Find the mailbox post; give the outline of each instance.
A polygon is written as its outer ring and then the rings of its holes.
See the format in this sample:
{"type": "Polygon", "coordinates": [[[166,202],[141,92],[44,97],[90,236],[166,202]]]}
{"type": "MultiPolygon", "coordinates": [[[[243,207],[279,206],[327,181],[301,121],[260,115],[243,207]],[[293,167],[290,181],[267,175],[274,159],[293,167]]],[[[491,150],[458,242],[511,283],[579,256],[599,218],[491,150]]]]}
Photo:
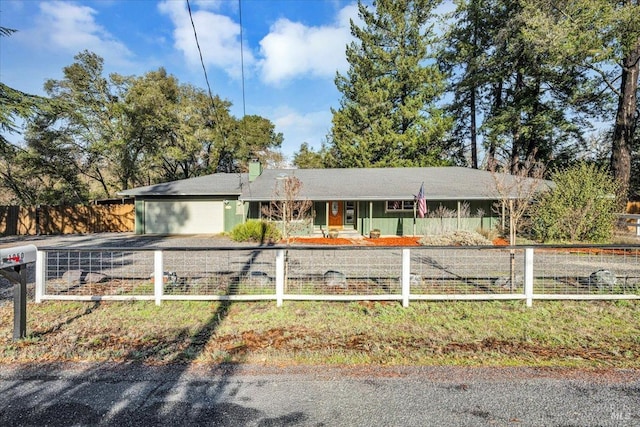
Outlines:
{"type": "Polygon", "coordinates": [[[37,249],[34,245],[26,245],[10,248],[0,249],[0,274],[9,280],[14,284],[13,296],[14,310],[14,328],[13,339],[16,340],[26,337],[26,312],[27,290],[26,281],[27,281],[25,265],[36,261],[37,249]]]}

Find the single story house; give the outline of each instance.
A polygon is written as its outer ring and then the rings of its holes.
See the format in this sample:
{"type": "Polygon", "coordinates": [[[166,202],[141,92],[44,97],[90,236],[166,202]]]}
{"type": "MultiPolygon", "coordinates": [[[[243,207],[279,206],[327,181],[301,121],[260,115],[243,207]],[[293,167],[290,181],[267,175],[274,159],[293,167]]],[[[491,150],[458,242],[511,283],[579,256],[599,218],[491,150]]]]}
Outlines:
{"type": "MultiPolygon", "coordinates": [[[[457,229],[476,230],[480,228],[491,229],[504,220],[504,213],[495,207],[501,198],[496,188],[496,180],[490,172],[461,167],[448,167],[309,169],[263,169],[259,162],[250,162],[249,174],[216,174],[122,191],[119,195],[136,197],[136,232],[143,234],[180,234],[228,232],[236,225],[250,219],[264,218],[264,207],[270,204],[283,180],[293,177],[299,179],[302,185],[297,198],[312,201],[311,221],[301,234],[324,233],[332,229],[366,235],[373,229],[379,229],[382,235],[413,235],[434,234],[457,229]],[[422,185],[427,211],[424,218],[419,217],[416,201],[422,185]]],[[[500,175],[508,187],[512,176],[500,175]]],[[[509,197],[517,198],[515,193],[509,197]]]]}

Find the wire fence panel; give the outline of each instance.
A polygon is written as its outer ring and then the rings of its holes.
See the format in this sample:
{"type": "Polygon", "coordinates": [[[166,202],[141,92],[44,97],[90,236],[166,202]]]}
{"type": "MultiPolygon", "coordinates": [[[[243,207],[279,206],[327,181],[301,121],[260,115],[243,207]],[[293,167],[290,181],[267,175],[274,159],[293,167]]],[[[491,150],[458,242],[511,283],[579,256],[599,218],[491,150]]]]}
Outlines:
{"type": "Polygon", "coordinates": [[[45,294],[52,295],[74,295],[78,296],[113,295],[153,295],[153,273],[154,265],[153,252],[145,251],[73,250],[58,250],[46,252],[45,294]]]}
{"type": "Polygon", "coordinates": [[[261,250],[239,251],[209,250],[205,251],[164,251],[165,284],[164,295],[262,295],[275,293],[275,252],[261,250]]]}
{"type": "Polygon", "coordinates": [[[110,298],[183,299],[274,299],[280,302],[284,299],[381,299],[396,300],[453,298],[464,299],[507,299],[564,298],[640,298],[640,246],[620,247],[537,247],[528,250],[532,255],[527,255],[523,247],[459,247],[352,247],[173,248],[157,249],[83,249],[69,250],[50,248],[44,250],[42,296],[57,298],[110,298]],[[159,282],[153,275],[157,268],[164,275],[159,282]],[[525,274],[527,259],[534,272],[525,274]]]}
{"type": "Polygon", "coordinates": [[[488,248],[477,249],[433,248],[412,248],[410,284],[412,294],[417,295],[421,294],[428,295],[502,294],[523,293],[524,249],[512,250],[488,248]]]}
{"type": "Polygon", "coordinates": [[[364,249],[342,248],[340,249],[287,249],[285,259],[286,281],[285,294],[310,295],[318,294],[325,295],[351,295],[355,296],[401,294],[402,258],[401,249],[364,249]]]}
{"type": "Polygon", "coordinates": [[[602,294],[621,295],[638,294],[640,290],[640,249],[636,248],[596,247],[558,247],[554,248],[536,248],[534,263],[534,294],[593,295],[602,294]]]}

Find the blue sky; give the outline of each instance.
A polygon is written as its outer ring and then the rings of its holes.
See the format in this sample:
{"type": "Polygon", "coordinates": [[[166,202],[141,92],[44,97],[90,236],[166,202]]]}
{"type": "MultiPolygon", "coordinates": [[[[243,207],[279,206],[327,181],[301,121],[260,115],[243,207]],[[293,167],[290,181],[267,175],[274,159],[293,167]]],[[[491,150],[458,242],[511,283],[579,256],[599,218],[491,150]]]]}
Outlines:
{"type": "MultiPolygon", "coordinates": [[[[43,94],[44,80],[62,78],[62,67],[73,64],[73,56],[86,49],[104,57],[106,73],[114,72],[126,75],[141,75],[162,66],[181,81],[205,89],[206,85],[185,0],[117,0],[67,1],[3,0],[0,4],[0,26],[17,29],[13,36],[0,38],[0,81],[14,88],[33,94],[43,94]]],[[[330,108],[339,106],[340,94],[333,83],[336,71],[344,72],[349,68],[344,55],[346,44],[350,42],[349,18],[357,20],[356,2],[339,0],[242,0],[241,6],[244,59],[246,114],[256,114],[270,119],[284,135],[283,152],[290,160],[303,141],[318,149],[332,126],[330,108]]],[[[209,1],[191,0],[190,4],[212,91],[233,103],[232,114],[237,117],[243,116],[240,34],[241,34],[239,0],[221,0],[209,1]]]]}

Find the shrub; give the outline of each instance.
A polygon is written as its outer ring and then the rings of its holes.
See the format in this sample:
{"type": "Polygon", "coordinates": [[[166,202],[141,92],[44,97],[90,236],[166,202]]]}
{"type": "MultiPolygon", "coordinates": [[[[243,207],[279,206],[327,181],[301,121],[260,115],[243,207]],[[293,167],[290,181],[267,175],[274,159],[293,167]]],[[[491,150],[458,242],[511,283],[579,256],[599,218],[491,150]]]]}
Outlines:
{"type": "Polygon", "coordinates": [[[535,238],[542,241],[566,241],[575,242],[579,241],[602,242],[609,240],[613,234],[615,226],[617,205],[616,196],[619,187],[606,170],[593,164],[580,163],[565,170],[554,172],[551,177],[555,184],[555,188],[539,196],[538,203],[533,207],[531,216],[533,233],[535,238]]]}
{"type": "Polygon", "coordinates": [[[432,236],[425,236],[419,240],[420,245],[427,246],[477,246],[492,245],[492,242],[481,235],[477,233],[459,230],[450,233],[432,236]]]}
{"type": "Polygon", "coordinates": [[[281,239],[281,235],[280,231],[274,223],[266,221],[250,220],[234,227],[231,232],[231,236],[232,240],[240,242],[251,241],[262,243],[272,241],[276,241],[281,239]]]}

